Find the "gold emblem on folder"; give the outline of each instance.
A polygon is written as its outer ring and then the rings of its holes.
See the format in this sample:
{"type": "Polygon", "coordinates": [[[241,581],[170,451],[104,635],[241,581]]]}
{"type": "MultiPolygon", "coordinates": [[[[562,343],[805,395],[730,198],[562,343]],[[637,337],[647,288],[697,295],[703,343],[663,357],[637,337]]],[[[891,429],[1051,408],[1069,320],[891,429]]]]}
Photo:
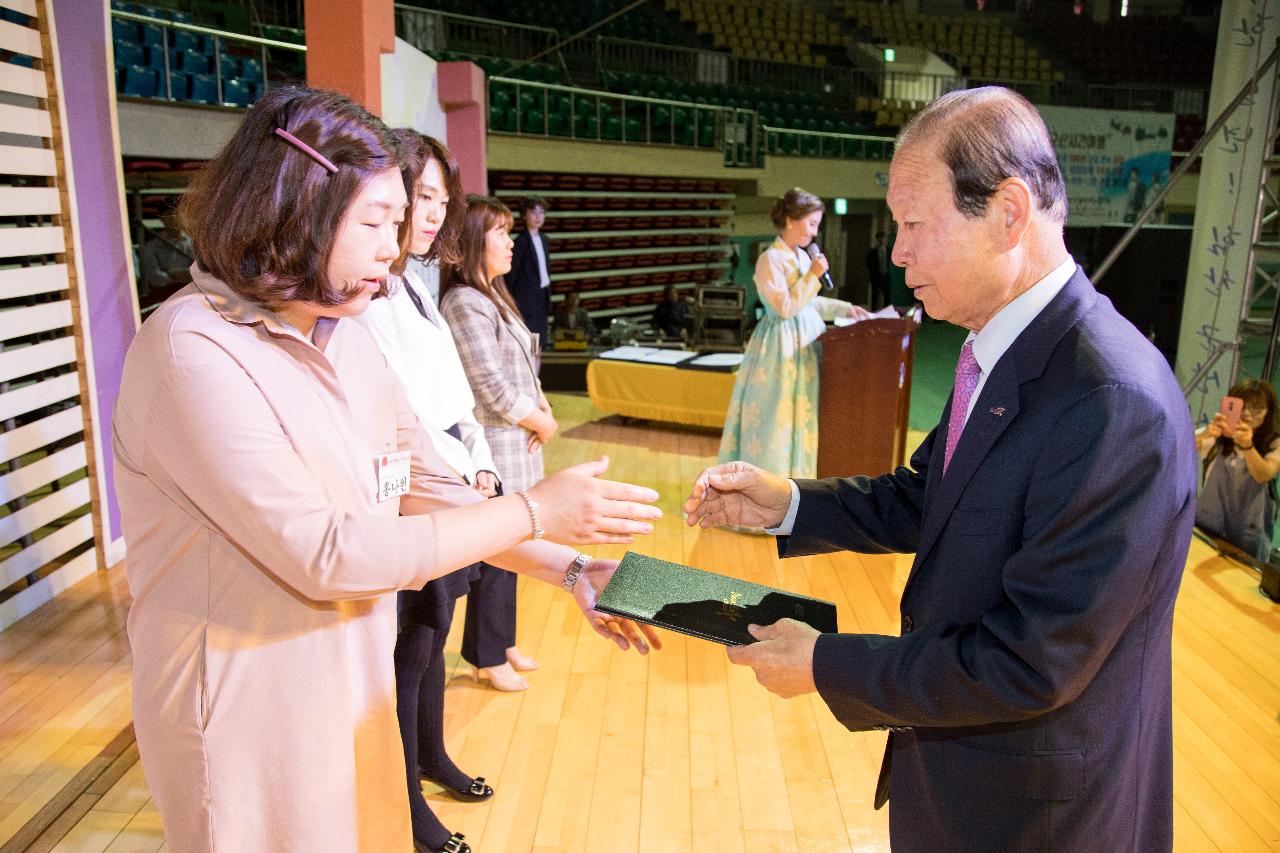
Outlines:
{"type": "Polygon", "coordinates": [[[722,600],[722,606],[718,614],[726,617],[735,623],[741,616],[741,605],[738,603],[742,596],[741,592],[732,592],[729,598],[722,600]]]}

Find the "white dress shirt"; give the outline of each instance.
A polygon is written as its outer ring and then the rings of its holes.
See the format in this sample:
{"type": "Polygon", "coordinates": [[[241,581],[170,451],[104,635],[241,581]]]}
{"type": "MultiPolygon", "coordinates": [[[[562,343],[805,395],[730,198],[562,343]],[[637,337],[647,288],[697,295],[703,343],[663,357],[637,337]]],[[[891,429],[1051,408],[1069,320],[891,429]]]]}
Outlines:
{"type": "Polygon", "coordinates": [[[372,333],[389,364],[404,386],[410,406],[422,422],[428,425],[433,446],[454,472],[474,483],[476,471],[489,470],[502,477],[495,465],[482,427],[474,417],[475,400],[457,352],[452,334],[427,287],[413,267],[406,267],[403,277],[396,279],[392,294],[387,298],[373,300],[366,311],[354,319],[372,333]],[[427,315],[424,319],[406,290],[413,287],[427,315]],[[455,424],[459,429],[461,441],[444,431],[455,424]]]}
{"type": "Polygon", "coordinates": [[[550,280],[547,260],[544,251],[540,233],[536,234],[530,233],[530,238],[534,251],[538,266],[541,288],[546,288],[550,286],[550,280]]]}
{"type": "MultiPolygon", "coordinates": [[[[965,416],[966,423],[992,370],[1017,338],[1061,290],[1075,273],[1076,263],[1069,255],[1062,263],[1029,289],[1014,299],[992,317],[980,331],[970,333],[966,340],[973,342],[974,357],[981,371],[977,385],[970,399],[965,416]]],[[[800,494],[794,480],[789,480],[792,496],[788,511],[779,527],[765,530],[772,535],[790,535],[798,510],[800,494]]]]}

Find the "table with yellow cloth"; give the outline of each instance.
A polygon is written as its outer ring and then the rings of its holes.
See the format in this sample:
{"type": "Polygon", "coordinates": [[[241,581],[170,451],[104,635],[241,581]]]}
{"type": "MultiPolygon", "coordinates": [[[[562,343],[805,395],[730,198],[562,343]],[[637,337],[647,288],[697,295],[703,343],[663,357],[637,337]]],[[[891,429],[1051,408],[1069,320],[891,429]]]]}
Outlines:
{"type": "Polygon", "coordinates": [[[587,364],[587,390],[592,403],[601,410],[630,417],[705,427],[723,428],[737,373],[678,368],[667,365],[655,365],[609,359],[594,359],[587,364]]]}

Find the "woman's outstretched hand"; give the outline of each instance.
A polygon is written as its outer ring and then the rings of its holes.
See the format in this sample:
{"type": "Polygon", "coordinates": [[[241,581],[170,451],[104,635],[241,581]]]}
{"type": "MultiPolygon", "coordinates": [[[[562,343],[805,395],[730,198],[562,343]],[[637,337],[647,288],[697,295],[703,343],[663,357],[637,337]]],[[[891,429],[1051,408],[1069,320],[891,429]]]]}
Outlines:
{"type": "Polygon", "coordinates": [[[657,491],[641,486],[601,479],[609,464],[607,455],[599,459],[573,466],[545,478],[529,490],[530,497],[537,501],[539,519],[546,538],[564,544],[630,544],[635,536],[652,533],[654,521],[662,517],[662,511],[653,505],[659,498],[657,491]]]}
{"type": "Polygon", "coordinates": [[[595,610],[596,601],[618,567],[618,560],[592,559],[585,567],[573,590],[575,600],[597,633],[614,642],[624,651],[634,646],[641,655],[647,654],[650,649],[662,649],[660,634],[651,626],[595,610]]]}

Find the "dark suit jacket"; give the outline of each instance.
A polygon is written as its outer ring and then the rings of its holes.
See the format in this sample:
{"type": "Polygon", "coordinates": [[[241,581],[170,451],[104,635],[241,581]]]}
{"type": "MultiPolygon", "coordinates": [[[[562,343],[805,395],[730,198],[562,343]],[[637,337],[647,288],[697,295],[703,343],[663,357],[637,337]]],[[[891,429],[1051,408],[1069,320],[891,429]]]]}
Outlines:
{"type": "Polygon", "coordinates": [[[885,247],[885,268],[883,272],[880,270],[879,247],[873,245],[865,255],[864,260],[870,281],[873,285],[880,286],[887,282],[889,277],[888,271],[892,264],[889,247],[885,247]]]}
{"type": "MultiPolygon", "coordinates": [[[[507,287],[521,313],[527,327],[533,332],[538,334],[541,345],[545,347],[548,327],[548,319],[550,308],[550,287],[542,288],[536,253],[532,243],[532,239],[526,230],[515,235],[511,271],[504,278],[507,287]]],[[[548,237],[540,232],[539,236],[549,269],[551,262],[548,237]]]]}
{"type": "Polygon", "coordinates": [[[890,823],[894,851],[1160,851],[1172,847],[1171,633],[1174,607],[1194,517],[1196,457],[1189,411],[1161,354],[1101,297],[1078,268],[1074,276],[1001,358],[984,385],[944,478],[942,463],[950,405],[906,467],[880,477],[801,481],[798,515],[791,536],[778,542],[784,557],[841,550],[917,553],[901,602],[901,637],[825,634],[817,642],[813,671],[818,690],[837,718],[852,730],[892,728],[881,780],[892,800],[890,823]]]}

